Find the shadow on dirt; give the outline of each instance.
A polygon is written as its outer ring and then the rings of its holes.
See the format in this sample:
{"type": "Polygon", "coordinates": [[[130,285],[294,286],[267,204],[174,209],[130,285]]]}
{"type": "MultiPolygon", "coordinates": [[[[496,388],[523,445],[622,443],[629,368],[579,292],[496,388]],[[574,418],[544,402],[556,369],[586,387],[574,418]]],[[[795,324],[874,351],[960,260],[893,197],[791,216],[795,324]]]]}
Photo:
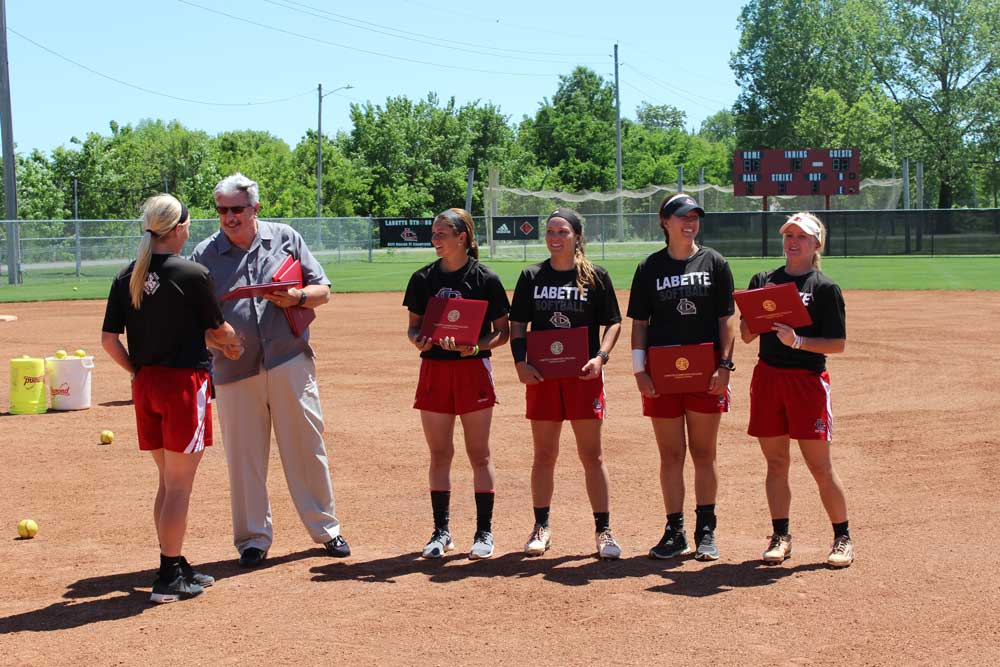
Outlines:
{"type": "Polygon", "coordinates": [[[378,560],[333,562],[312,568],[313,581],[326,582],[349,580],[372,583],[395,584],[399,578],[414,574],[426,576],[431,582],[445,583],[474,578],[524,578],[537,577],[565,586],[584,586],[593,581],[631,578],[662,577],[669,582],[646,589],[653,592],[694,597],[703,597],[725,592],[732,589],[765,586],[794,574],[827,568],[824,564],[814,563],[792,566],[768,566],[757,560],[734,563],[697,564],[690,558],[662,561],[639,556],[613,561],[600,561],[593,555],[569,555],[552,557],[529,558],[519,553],[510,553],[488,560],[470,561],[465,554],[452,555],[441,559],[427,560],[412,553],[378,560]]]}
{"type": "MultiPolygon", "coordinates": [[[[155,568],[138,571],[112,574],[80,580],[70,584],[63,597],[69,600],[54,603],[44,608],[0,618],[0,635],[15,632],[46,632],[74,628],[94,623],[137,616],[154,606],[149,601],[150,590],[156,574],[155,568]]],[[[239,568],[235,558],[206,563],[198,563],[194,566],[200,571],[212,576],[219,582],[229,578],[248,574],[282,564],[323,555],[322,549],[312,548],[282,556],[266,559],[260,567],[252,569],[239,568]]]]}

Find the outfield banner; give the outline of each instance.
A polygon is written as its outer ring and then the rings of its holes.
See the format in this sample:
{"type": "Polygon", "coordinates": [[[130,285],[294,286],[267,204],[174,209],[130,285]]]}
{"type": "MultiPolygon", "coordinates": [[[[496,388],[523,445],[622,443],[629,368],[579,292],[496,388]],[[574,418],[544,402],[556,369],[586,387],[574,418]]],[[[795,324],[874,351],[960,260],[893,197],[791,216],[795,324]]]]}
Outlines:
{"type": "Polygon", "coordinates": [[[493,216],[493,240],[539,240],[539,218],[535,216],[493,216]]]}
{"type": "Polygon", "coordinates": [[[431,239],[433,218],[387,218],[378,220],[380,243],[380,247],[386,248],[401,247],[432,247],[431,239]]]}

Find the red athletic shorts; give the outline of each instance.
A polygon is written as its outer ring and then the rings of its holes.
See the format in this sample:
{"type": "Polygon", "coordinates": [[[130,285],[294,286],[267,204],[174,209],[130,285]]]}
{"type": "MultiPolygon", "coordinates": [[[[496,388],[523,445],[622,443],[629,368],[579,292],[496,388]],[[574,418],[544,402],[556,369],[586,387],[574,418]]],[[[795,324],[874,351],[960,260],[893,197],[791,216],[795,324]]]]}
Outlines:
{"type": "Polygon", "coordinates": [[[714,395],[707,392],[694,392],[671,394],[662,394],[652,399],[642,394],[643,416],[658,418],[675,418],[683,416],[688,411],[693,412],[711,414],[728,412],[730,407],[730,390],[728,386],[722,395],[714,395]]]}
{"type": "Polygon", "coordinates": [[[161,449],[182,453],[196,453],[213,444],[211,401],[211,380],[208,372],[200,369],[178,368],[152,366],[141,368],[132,384],[132,393],[140,450],[146,451],[161,449]]]}
{"type": "Polygon", "coordinates": [[[830,378],[826,371],[819,373],[805,369],[775,368],[759,360],[753,372],[750,390],[750,414],[748,434],[755,437],[775,437],[785,435],[797,440],[832,440],[833,416],[831,406],[830,378]]]}
{"type": "Polygon", "coordinates": [[[422,359],[418,383],[415,395],[414,409],[447,414],[459,415],[491,407],[497,403],[490,362],[488,358],[474,359],[464,360],[444,360],[422,359]]]}
{"type": "Polygon", "coordinates": [[[537,384],[526,385],[526,419],[553,421],[593,419],[601,420],[605,417],[606,403],[603,374],[599,377],[589,381],[576,378],[557,378],[545,380],[537,384]]]}

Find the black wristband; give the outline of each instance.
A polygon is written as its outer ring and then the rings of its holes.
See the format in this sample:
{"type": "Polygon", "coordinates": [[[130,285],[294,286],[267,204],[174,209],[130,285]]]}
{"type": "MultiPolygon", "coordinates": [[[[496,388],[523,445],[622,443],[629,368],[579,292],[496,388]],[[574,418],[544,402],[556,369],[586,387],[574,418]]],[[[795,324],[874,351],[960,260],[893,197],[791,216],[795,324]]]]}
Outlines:
{"type": "Polygon", "coordinates": [[[300,288],[300,295],[299,300],[297,305],[301,307],[302,306],[304,305],[307,299],[307,295],[304,290],[300,288]]]}
{"type": "Polygon", "coordinates": [[[510,346],[515,364],[526,360],[527,354],[527,343],[526,338],[515,338],[511,339],[510,346]]]}

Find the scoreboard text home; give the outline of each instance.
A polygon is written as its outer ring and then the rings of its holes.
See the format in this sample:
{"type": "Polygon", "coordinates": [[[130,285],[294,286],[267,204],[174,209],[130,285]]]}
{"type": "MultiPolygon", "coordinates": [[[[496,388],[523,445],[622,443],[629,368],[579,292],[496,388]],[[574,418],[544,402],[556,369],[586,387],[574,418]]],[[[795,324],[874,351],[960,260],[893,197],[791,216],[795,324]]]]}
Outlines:
{"type": "Polygon", "coordinates": [[[819,149],[793,150],[771,149],[767,150],[735,151],[733,165],[734,196],[823,195],[854,195],[859,193],[860,173],[860,150],[856,149],[819,149]]]}

